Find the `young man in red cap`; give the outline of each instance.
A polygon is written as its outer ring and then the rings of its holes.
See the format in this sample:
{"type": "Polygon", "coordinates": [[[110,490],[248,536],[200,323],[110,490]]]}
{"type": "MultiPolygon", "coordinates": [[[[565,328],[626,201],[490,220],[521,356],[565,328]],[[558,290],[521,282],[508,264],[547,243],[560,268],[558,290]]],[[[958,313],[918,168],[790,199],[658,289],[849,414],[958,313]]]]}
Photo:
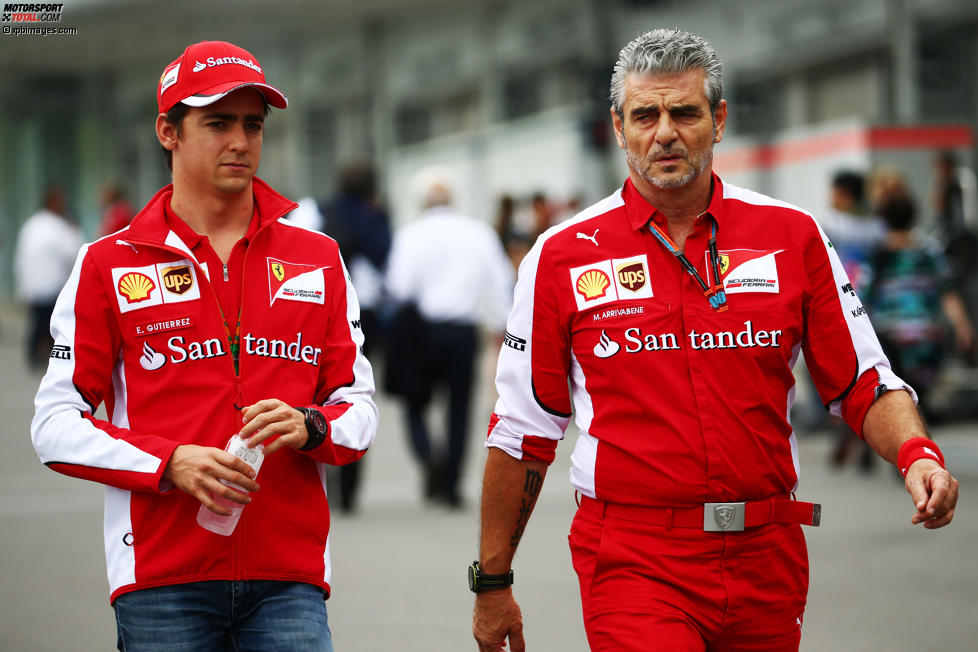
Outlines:
{"type": "Polygon", "coordinates": [[[158,85],[157,134],[174,181],[155,196],[125,230],[84,246],[51,320],[56,349],[37,395],[32,437],[41,460],[59,472],[106,484],[105,545],[111,596],[118,622],[120,650],[332,650],[324,601],[330,590],[329,521],[324,464],[345,464],[361,457],[374,438],[377,420],[371,367],[363,356],[358,304],[335,241],[279,219],[296,206],[256,177],[267,107],[286,108],[286,96],[268,83],[255,56],[227,42],[203,42],[192,45],[164,70],[158,85]],[[198,513],[230,514],[216,496],[247,506],[230,536],[217,535],[197,524],[198,513]],[[223,449],[235,432],[265,450],[259,483],[247,462],[223,449]],[[104,402],[108,420],[94,416],[104,402]]]}

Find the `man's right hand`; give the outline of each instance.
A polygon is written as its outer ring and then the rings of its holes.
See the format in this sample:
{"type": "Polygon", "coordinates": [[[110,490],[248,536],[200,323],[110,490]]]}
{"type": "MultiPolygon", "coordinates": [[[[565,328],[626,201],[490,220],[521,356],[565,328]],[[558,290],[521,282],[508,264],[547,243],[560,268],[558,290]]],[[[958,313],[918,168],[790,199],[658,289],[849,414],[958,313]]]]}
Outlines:
{"type": "Polygon", "coordinates": [[[213,512],[222,515],[229,515],[231,511],[215,502],[212,495],[218,495],[241,504],[246,504],[251,501],[250,497],[220,482],[221,479],[239,486],[250,492],[256,491],[260,488],[253,478],[255,474],[252,468],[241,459],[221,449],[187,444],[178,446],[173,452],[162,476],[181,490],[195,497],[206,507],[213,512]]]}
{"type": "Polygon", "coordinates": [[[525,652],[525,644],[521,611],[510,588],[482,592],[476,595],[473,619],[473,632],[480,652],[498,652],[504,648],[508,637],[511,652],[525,652]]]}

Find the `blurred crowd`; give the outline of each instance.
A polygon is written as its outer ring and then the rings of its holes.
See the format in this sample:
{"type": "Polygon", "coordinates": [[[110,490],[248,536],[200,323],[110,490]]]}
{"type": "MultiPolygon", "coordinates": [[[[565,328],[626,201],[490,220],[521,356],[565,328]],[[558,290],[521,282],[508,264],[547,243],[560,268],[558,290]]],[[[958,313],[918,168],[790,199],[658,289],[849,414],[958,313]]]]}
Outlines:
{"type": "MultiPolygon", "coordinates": [[[[508,194],[500,197],[494,223],[459,213],[455,207],[455,188],[450,170],[431,167],[418,172],[413,183],[419,199],[420,217],[392,233],[390,216],[378,190],[375,170],[363,163],[353,163],[342,170],[335,196],[323,198],[304,197],[289,219],[305,227],[323,231],[338,241],[359,299],[368,357],[377,370],[378,386],[403,404],[405,432],[424,479],[421,491],[424,501],[457,509],[466,506],[459,485],[473,420],[472,409],[479,353],[488,346],[495,351],[507,341],[504,336],[516,272],[524,255],[543,231],[577,211],[580,200],[554,201],[539,192],[522,200],[508,194]],[[433,421],[431,405],[437,405],[441,416],[433,421]]],[[[332,476],[343,511],[355,510],[363,461],[336,469],[332,476]]]]}
{"type": "MultiPolygon", "coordinates": [[[[949,407],[942,380],[949,365],[974,371],[976,364],[975,316],[978,309],[974,272],[968,262],[975,256],[978,228],[978,203],[974,172],[958,165],[950,152],[940,152],[934,157],[930,209],[935,218],[929,225],[920,224],[921,202],[912,195],[904,175],[895,167],[883,166],[866,175],[853,171],[840,171],[833,177],[830,191],[831,209],[818,219],[837,252],[851,282],[851,289],[861,298],[894,371],[915,388],[920,409],[928,423],[937,423],[946,417],[949,407]]],[[[829,424],[837,435],[830,462],[841,467],[858,447],[860,468],[869,471],[876,456],[839,421],[829,424]]]]}
{"type": "MultiPolygon", "coordinates": [[[[450,171],[431,168],[417,173],[421,217],[395,232],[372,165],[358,162],[342,168],[333,196],[303,198],[288,218],[301,226],[322,231],[337,240],[360,303],[366,353],[375,368],[378,387],[403,403],[404,429],[424,479],[420,492],[425,501],[455,509],[466,505],[458,489],[470,431],[476,366],[480,350],[520,345],[503,337],[519,262],[544,231],[581,211],[581,197],[553,198],[541,193],[499,195],[491,222],[459,213],[454,207],[454,190],[450,171]],[[444,415],[431,424],[432,404],[444,415]]],[[[895,371],[915,387],[925,417],[933,423],[947,416],[941,381],[949,366],[975,374],[978,363],[974,324],[978,308],[978,276],[970,266],[978,244],[978,190],[972,170],[959,166],[950,152],[939,152],[934,159],[931,196],[915,198],[899,168],[884,166],[867,172],[846,170],[835,173],[830,186],[830,210],[816,216],[839,255],[854,291],[860,296],[895,371]],[[935,216],[924,225],[920,214],[935,216]]],[[[40,209],[28,218],[18,235],[14,265],[19,296],[30,314],[24,353],[29,368],[42,371],[52,350],[49,322],[57,295],[67,279],[83,238],[62,189],[52,185],[43,195],[40,209]]],[[[867,470],[874,457],[844,425],[829,418],[812,390],[810,404],[800,406],[799,427],[807,429],[831,428],[837,435],[830,462],[837,466],[856,456],[867,470]]],[[[111,182],[102,187],[100,237],[127,227],[135,212],[122,187],[111,182]]],[[[355,510],[364,461],[334,470],[329,479],[345,512],[355,510]]]]}

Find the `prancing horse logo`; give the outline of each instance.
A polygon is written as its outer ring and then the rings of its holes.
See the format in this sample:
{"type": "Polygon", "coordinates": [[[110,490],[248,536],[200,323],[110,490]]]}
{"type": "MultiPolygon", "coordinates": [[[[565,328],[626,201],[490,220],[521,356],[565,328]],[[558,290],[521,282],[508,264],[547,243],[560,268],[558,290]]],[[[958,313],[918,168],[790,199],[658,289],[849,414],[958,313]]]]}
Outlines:
{"type": "Polygon", "coordinates": [[[284,281],[285,274],[283,264],[276,262],[271,264],[271,269],[275,278],[280,282],[284,281]]]}
{"type": "Polygon", "coordinates": [[[714,519],[718,527],[722,530],[728,530],[733,524],[734,520],[735,510],[732,506],[721,505],[714,508],[714,519]]]}

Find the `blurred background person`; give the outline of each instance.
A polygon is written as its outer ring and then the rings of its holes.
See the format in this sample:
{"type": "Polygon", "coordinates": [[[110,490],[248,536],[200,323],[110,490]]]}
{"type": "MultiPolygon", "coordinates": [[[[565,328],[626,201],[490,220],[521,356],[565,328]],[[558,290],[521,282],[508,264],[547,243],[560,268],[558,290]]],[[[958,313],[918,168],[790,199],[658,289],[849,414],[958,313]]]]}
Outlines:
{"type": "MultiPolygon", "coordinates": [[[[968,215],[970,209],[961,180],[962,172],[953,153],[949,151],[941,151],[935,156],[933,165],[934,177],[932,192],[933,208],[937,224],[937,236],[943,245],[950,269],[951,280],[955,290],[961,295],[970,316],[974,317],[975,311],[971,289],[974,285],[973,260],[978,250],[978,239],[970,222],[974,220],[975,216],[968,215]]],[[[966,174],[974,175],[967,169],[966,174]]]]}
{"type": "MultiPolygon", "coordinates": [[[[363,350],[373,365],[377,365],[382,354],[381,313],[384,300],[383,274],[391,244],[391,233],[389,216],[378,195],[375,171],[368,163],[356,162],[347,165],[341,173],[336,196],[319,203],[318,212],[321,216],[321,224],[317,228],[336,240],[347,266],[360,303],[362,330],[365,338],[363,350]]],[[[352,512],[355,508],[363,462],[362,460],[338,468],[340,480],[340,508],[346,512],[352,512]]]]}
{"type": "Polygon", "coordinates": [[[114,182],[104,184],[100,191],[100,203],[102,207],[102,215],[99,230],[99,237],[114,233],[128,226],[134,216],[134,209],[127,199],[124,191],[121,186],[114,182]]]}
{"type": "Polygon", "coordinates": [[[865,279],[869,255],[882,243],[886,233],[886,226],[880,218],[874,215],[868,214],[864,199],[864,177],[857,172],[842,170],[833,175],[830,191],[830,209],[820,216],[821,225],[832,242],[857,292],[865,279]]]}
{"type": "MultiPolygon", "coordinates": [[[[401,318],[392,325],[393,337],[389,342],[388,371],[401,378],[400,385],[392,388],[402,396],[406,406],[407,426],[414,454],[425,470],[424,497],[456,508],[464,506],[458,490],[460,472],[466,448],[475,364],[479,347],[477,326],[484,323],[500,344],[512,298],[514,272],[495,232],[487,223],[454,212],[451,179],[445,171],[431,169],[420,172],[416,181],[424,211],[417,220],[395,232],[385,282],[391,298],[402,306],[401,318]],[[446,437],[444,453],[433,445],[425,413],[434,391],[444,388],[447,394],[446,437]]],[[[518,341],[506,343],[512,346],[521,346],[518,341]]]]}
{"type": "Polygon", "coordinates": [[[495,227],[500,240],[504,247],[517,230],[515,225],[516,199],[510,194],[507,193],[500,196],[498,200],[497,210],[495,220],[495,227]]]}
{"type": "Polygon", "coordinates": [[[545,194],[541,191],[536,191],[531,197],[531,208],[533,223],[533,227],[532,240],[534,241],[548,229],[552,226],[553,210],[545,194]]]}
{"type": "Polygon", "coordinates": [[[532,245],[532,241],[527,233],[518,226],[517,213],[517,203],[515,198],[508,193],[500,196],[497,209],[496,220],[496,230],[505,253],[509,258],[514,270],[518,270],[520,263],[532,245]]]}
{"type": "MultiPolygon", "coordinates": [[[[886,234],[886,226],[878,216],[867,214],[864,193],[864,176],[851,170],[840,170],[833,175],[830,187],[830,208],[821,215],[819,220],[837,252],[855,292],[859,295],[869,276],[869,259],[871,254],[882,242],[886,234]]],[[[865,471],[871,470],[876,456],[869,445],[856,436],[844,421],[827,415],[815,392],[810,391],[813,404],[808,408],[812,415],[810,419],[812,423],[827,421],[835,439],[830,460],[834,466],[842,466],[848,458],[852,447],[859,448],[859,467],[865,471]]]]}
{"type": "Polygon", "coordinates": [[[65,193],[59,186],[52,185],[45,191],[41,209],[28,218],[19,231],[14,258],[14,267],[19,297],[27,303],[29,311],[29,319],[25,349],[28,366],[35,371],[43,370],[52,351],[53,341],[50,332],[50,320],[57,297],[69,276],[82,243],[80,230],[67,215],[65,193]]]}
{"type": "Polygon", "coordinates": [[[571,218],[581,211],[584,205],[581,195],[575,194],[570,197],[559,210],[555,210],[551,219],[552,224],[557,224],[571,218]]]}
{"type": "Polygon", "coordinates": [[[939,419],[931,404],[931,391],[948,351],[945,324],[950,324],[954,343],[963,352],[973,352],[975,345],[975,333],[959,294],[953,288],[948,261],[939,249],[925,241],[912,231],[916,216],[915,203],[908,197],[894,196],[880,205],[880,214],[888,226],[887,238],[871,259],[873,276],[865,295],[865,303],[879,338],[895,372],[917,388],[920,410],[932,423],[939,419]]]}
{"type": "Polygon", "coordinates": [[[882,211],[884,205],[892,198],[910,198],[911,193],[904,174],[900,169],[893,165],[883,164],[873,169],[868,178],[867,189],[868,208],[871,213],[878,216],[882,211]]]}
{"type": "Polygon", "coordinates": [[[933,206],[940,238],[947,248],[947,254],[952,264],[955,254],[962,249],[958,245],[959,240],[970,235],[965,221],[963,191],[957,175],[957,165],[953,152],[941,151],[934,158],[934,171],[933,206]]]}
{"type": "Polygon", "coordinates": [[[383,275],[391,245],[392,238],[389,215],[379,196],[375,171],[368,163],[356,162],[348,165],[342,170],[336,195],[327,201],[320,202],[319,209],[323,219],[322,231],[336,240],[347,263],[360,302],[362,325],[366,340],[365,347],[376,352],[380,343],[380,309],[383,298],[383,275]]]}

